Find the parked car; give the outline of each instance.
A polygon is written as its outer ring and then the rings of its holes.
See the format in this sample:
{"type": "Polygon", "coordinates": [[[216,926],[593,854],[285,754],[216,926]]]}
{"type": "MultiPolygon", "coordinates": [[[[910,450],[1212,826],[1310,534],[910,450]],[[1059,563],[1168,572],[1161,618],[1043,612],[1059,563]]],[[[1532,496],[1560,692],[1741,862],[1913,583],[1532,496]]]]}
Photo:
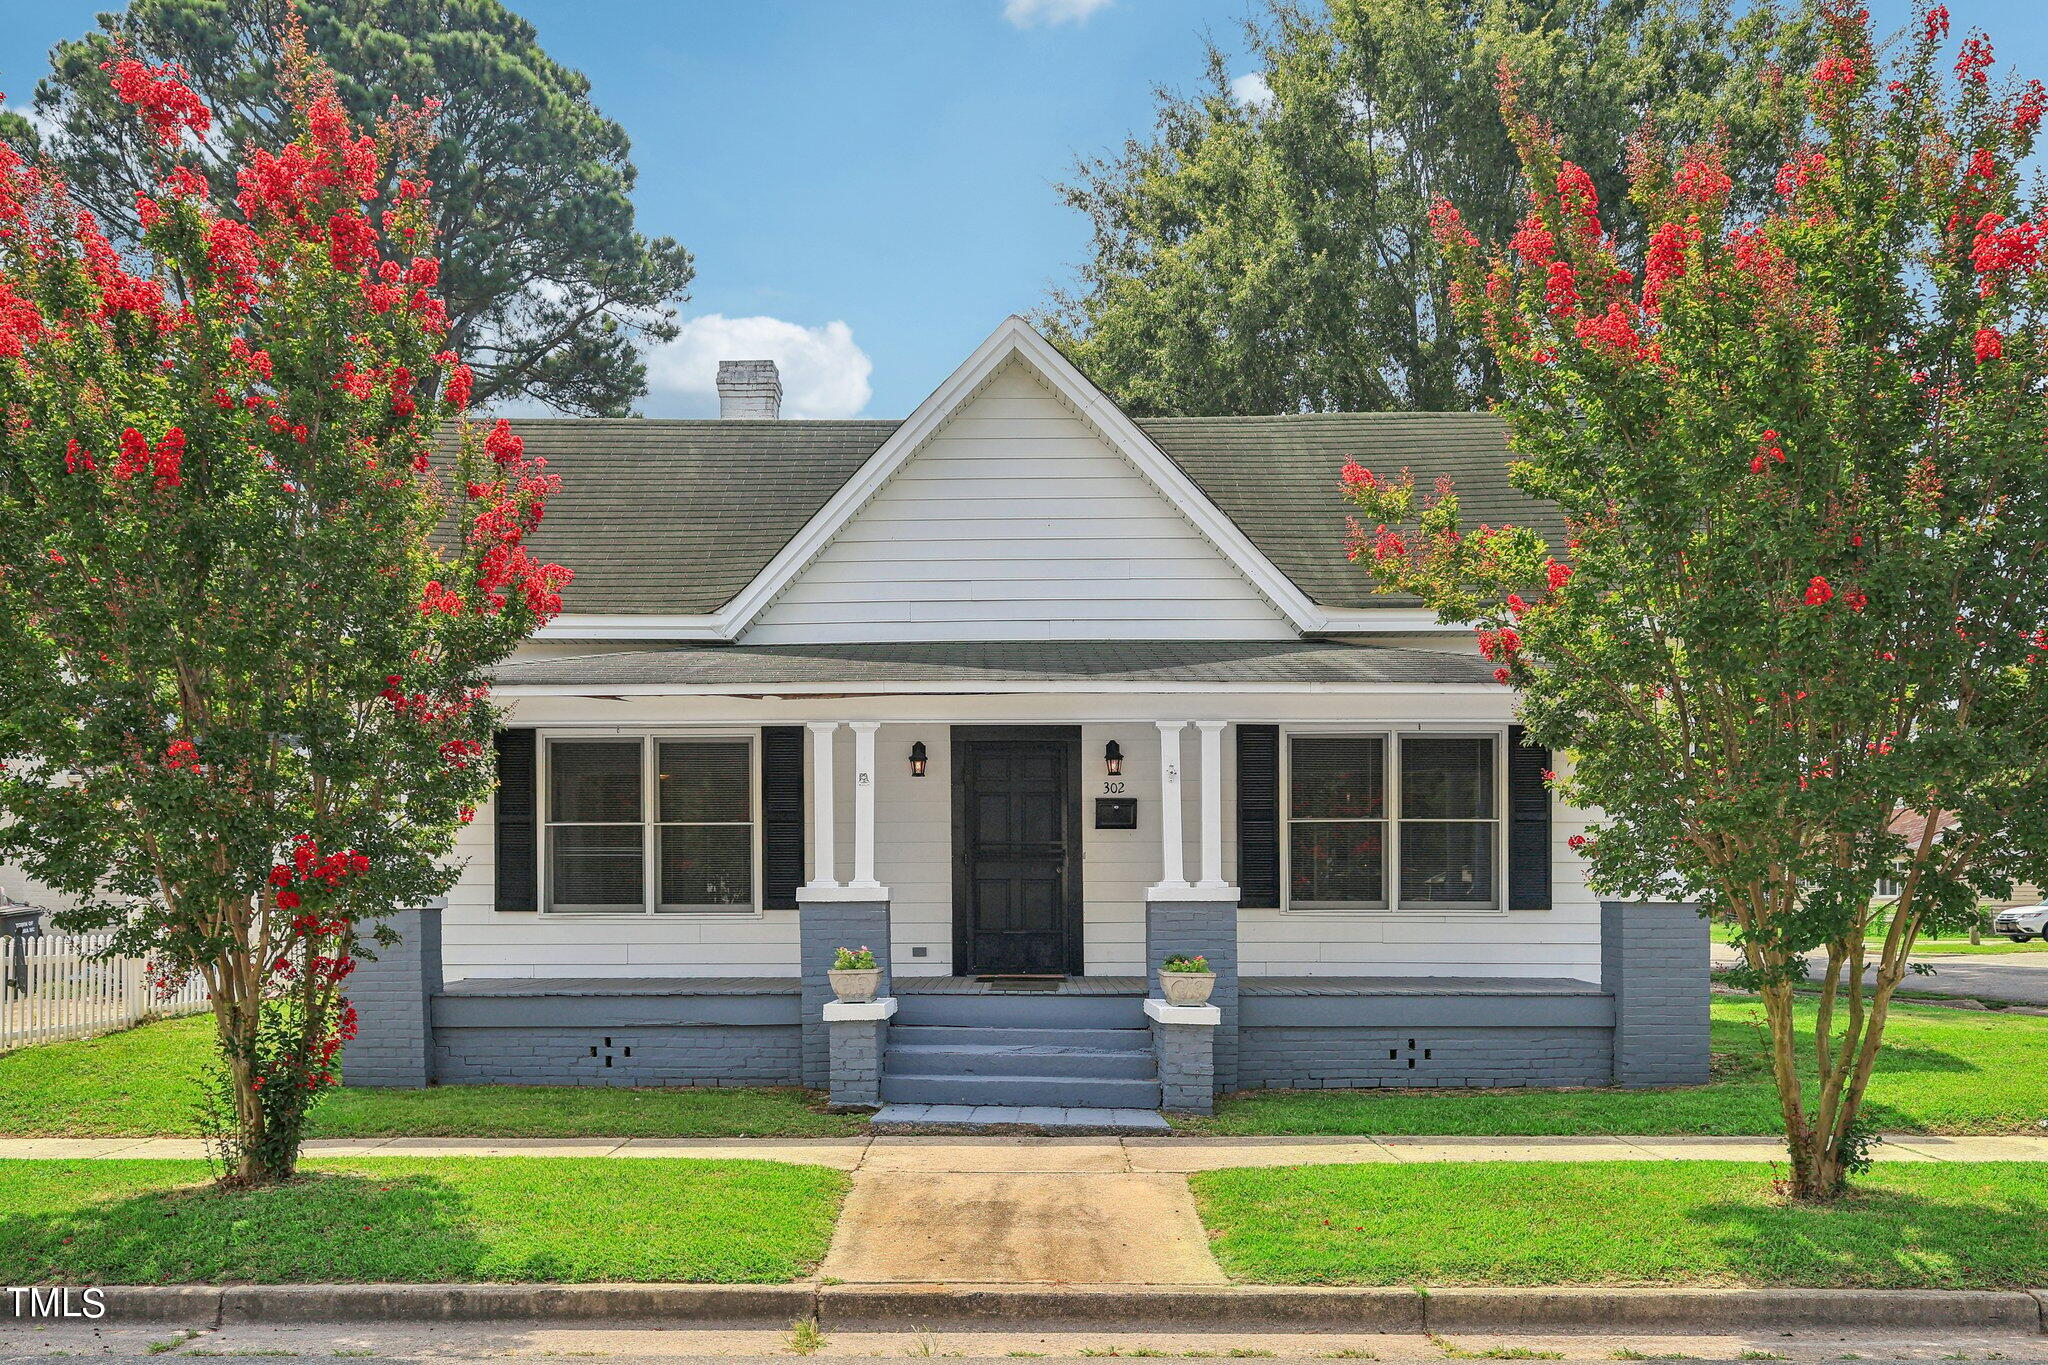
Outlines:
{"type": "Polygon", "coordinates": [[[2048,904],[2029,907],[2019,907],[1999,911],[1993,919],[1993,932],[2006,936],[2016,943],[2023,943],[2035,937],[2048,941],[2048,904]]]}

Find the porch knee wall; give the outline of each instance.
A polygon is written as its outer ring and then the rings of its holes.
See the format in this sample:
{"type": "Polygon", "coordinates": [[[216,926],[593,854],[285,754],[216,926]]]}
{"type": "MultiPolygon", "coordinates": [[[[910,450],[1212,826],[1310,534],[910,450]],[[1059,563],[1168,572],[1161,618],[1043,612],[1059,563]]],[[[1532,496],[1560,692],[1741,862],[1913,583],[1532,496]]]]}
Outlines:
{"type": "Polygon", "coordinates": [[[838,947],[869,947],[883,973],[877,995],[891,995],[890,906],[886,897],[860,900],[807,898],[802,889],[798,891],[802,1037],[802,1080],[805,1085],[824,1090],[831,1084],[831,1049],[829,1029],[823,1017],[823,1006],[835,998],[827,975],[838,947]]]}
{"type": "Polygon", "coordinates": [[[1696,904],[1602,902],[1602,986],[1614,1000],[1613,1082],[1618,1086],[1640,1088],[1706,1083],[1710,1072],[1710,939],[1707,921],[1696,904]]]}
{"type": "Polygon", "coordinates": [[[430,906],[396,912],[381,921],[400,935],[398,944],[376,948],[376,961],[361,957],[348,979],[348,995],[358,1014],[358,1035],[344,1046],[343,1083],[355,1087],[423,1087],[434,1081],[434,1043],[431,1017],[432,999],[442,988],[441,903],[430,906]]]}

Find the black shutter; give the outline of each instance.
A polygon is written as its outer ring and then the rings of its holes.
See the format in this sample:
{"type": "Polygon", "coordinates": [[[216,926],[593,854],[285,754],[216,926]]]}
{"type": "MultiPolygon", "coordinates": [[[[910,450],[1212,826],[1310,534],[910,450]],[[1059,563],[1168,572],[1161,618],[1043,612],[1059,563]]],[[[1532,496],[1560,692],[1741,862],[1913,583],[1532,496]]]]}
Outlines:
{"type": "Polygon", "coordinates": [[[1523,726],[1510,726],[1508,742],[1508,910],[1548,910],[1552,905],[1551,801],[1545,775],[1552,766],[1551,750],[1527,742],[1523,726]]]}
{"type": "Polygon", "coordinates": [[[499,729],[495,736],[497,788],[495,807],[496,824],[495,909],[501,912],[534,912],[538,910],[537,750],[535,730],[528,728],[499,729]]]}
{"type": "Polygon", "coordinates": [[[1278,909],[1280,902],[1279,728],[1275,725],[1239,725],[1236,730],[1238,835],[1238,877],[1242,907],[1278,909]]]}
{"type": "Polygon", "coordinates": [[[763,905],[767,908],[794,908],[796,892],[804,877],[804,726],[793,726],[768,726],[762,728],[762,877],[763,905]]]}

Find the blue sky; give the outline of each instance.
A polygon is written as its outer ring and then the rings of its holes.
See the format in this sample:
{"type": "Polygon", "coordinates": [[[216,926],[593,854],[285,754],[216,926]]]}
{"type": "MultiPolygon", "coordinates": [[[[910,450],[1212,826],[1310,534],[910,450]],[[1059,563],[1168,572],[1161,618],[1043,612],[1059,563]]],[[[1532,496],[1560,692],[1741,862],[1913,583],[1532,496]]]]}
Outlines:
{"type": "MultiPolygon", "coordinates": [[[[1004,315],[1036,308],[1086,251],[1087,224],[1059,203],[1053,188],[1079,155],[1108,151],[1151,123],[1153,86],[1187,86],[1199,76],[1204,33],[1235,54],[1254,0],[859,0],[510,0],[556,58],[589,74],[597,103],[634,139],[642,230],[678,237],[698,258],[685,336],[653,358],[652,415],[701,415],[711,410],[708,375],[716,359],[772,355],[784,365],[787,413],[794,416],[905,415],[1004,315]]],[[[7,1],[0,82],[13,104],[29,94],[52,41],[87,30],[104,3],[7,1]]],[[[1950,0],[1958,27],[1985,26],[2005,61],[2048,78],[2048,18],[2037,0],[1950,0]]],[[[1905,0],[1873,0],[1881,28],[1903,22],[1905,0]]]]}

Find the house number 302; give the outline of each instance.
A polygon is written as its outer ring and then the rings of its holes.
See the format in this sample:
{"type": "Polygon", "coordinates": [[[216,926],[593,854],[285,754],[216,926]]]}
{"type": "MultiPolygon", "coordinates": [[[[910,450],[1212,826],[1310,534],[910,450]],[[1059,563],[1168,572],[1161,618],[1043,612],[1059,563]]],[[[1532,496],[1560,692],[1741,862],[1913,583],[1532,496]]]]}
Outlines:
{"type": "Polygon", "coordinates": [[[1121,781],[1104,781],[1102,790],[1104,795],[1116,795],[1125,792],[1125,783],[1121,781]]]}

